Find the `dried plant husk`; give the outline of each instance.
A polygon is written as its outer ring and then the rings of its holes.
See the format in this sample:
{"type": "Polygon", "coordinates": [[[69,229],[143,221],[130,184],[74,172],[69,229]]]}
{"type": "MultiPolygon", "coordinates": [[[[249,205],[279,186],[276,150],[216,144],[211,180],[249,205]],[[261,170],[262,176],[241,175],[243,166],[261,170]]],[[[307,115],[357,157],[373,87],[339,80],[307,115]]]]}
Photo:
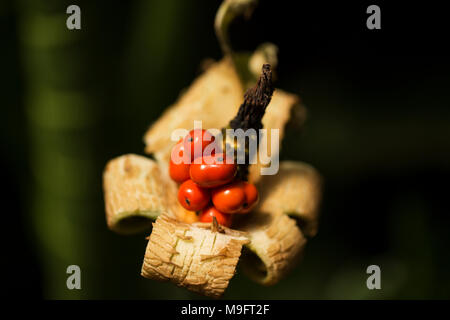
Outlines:
{"type": "Polygon", "coordinates": [[[263,177],[259,184],[259,188],[261,197],[261,201],[257,210],[260,212],[270,213],[274,215],[286,214],[297,220],[297,223],[306,237],[312,237],[316,235],[318,227],[319,210],[321,198],[322,178],[315,168],[308,164],[296,161],[284,161],[280,163],[280,171],[275,175],[267,175],[263,177]]]}
{"type": "MultiPolygon", "coordinates": [[[[236,113],[242,100],[244,90],[231,60],[226,58],[214,63],[192,83],[175,104],[168,108],[144,135],[145,152],[151,154],[155,160],[143,156],[127,155],[111,160],[104,172],[104,187],[108,226],[113,230],[122,233],[133,233],[149,227],[152,220],[156,218],[147,247],[141,274],[147,278],[173,282],[177,285],[208,296],[217,297],[222,295],[235,271],[240,257],[244,271],[252,279],[264,285],[274,284],[284,277],[300,258],[308,236],[314,235],[317,230],[317,210],[320,199],[320,177],[312,166],[297,162],[281,162],[278,174],[271,176],[261,176],[260,170],[263,165],[259,162],[250,166],[250,181],[257,183],[261,199],[257,208],[234,226],[235,232],[227,228],[217,231],[209,224],[194,223],[197,219],[195,213],[185,210],[176,200],[177,184],[168,176],[168,165],[171,150],[176,142],[171,140],[170,132],[180,128],[191,130],[194,120],[202,120],[204,129],[225,127],[236,113]],[[241,258],[242,247],[245,252],[241,258]]],[[[298,96],[276,89],[262,121],[264,129],[279,129],[279,144],[283,137],[285,125],[294,119],[298,123],[303,123],[306,114],[298,96]]],[[[269,152],[272,158],[279,154],[269,152]]],[[[262,139],[270,139],[269,135],[262,139]]]]}
{"type": "Polygon", "coordinates": [[[144,136],[145,152],[154,156],[161,163],[168,164],[170,157],[171,150],[176,142],[171,140],[170,134],[176,129],[183,128],[188,130],[192,129],[195,121],[202,121],[202,125],[204,129],[211,128],[215,128],[219,129],[227,125],[228,121],[234,116],[238,109],[242,99],[243,91],[240,81],[229,58],[225,58],[218,63],[213,63],[204,73],[199,76],[183,94],[174,105],[170,106],[154,124],[149,129],[144,136]]]}
{"type": "Polygon", "coordinates": [[[110,160],[106,166],[103,177],[103,183],[105,202],[105,207],[107,224],[110,229],[122,234],[131,234],[147,230],[158,216],[164,213],[173,218],[190,223],[198,221],[195,212],[189,211],[183,208],[177,200],[177,184],[168,177],[161,169],[161,165],[155,161],[143,156],[132,154],[127,154],[110,160]]]}
{"type": "Polygon", "coordinates": [[[164,213],[155,221],[147,246],[141,273],[143,277],[163,281],[170,281],[181,287],[185,287],[192,291],[213,297],[220,297],[227,287],[230,280],[234,275],[243,245],[249,242],[245,233],[231,230],[222,232],[212,231],[209,224],[188,224],[169,217],[164,213]]]}

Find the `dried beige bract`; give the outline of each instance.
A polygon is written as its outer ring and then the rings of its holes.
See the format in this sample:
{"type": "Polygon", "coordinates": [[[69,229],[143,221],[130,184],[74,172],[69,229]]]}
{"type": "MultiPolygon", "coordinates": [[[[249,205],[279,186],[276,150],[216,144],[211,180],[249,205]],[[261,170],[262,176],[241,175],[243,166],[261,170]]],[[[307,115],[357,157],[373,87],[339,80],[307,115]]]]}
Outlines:
{"type": "MultiPolygon", "coordinates": [[[[225,33],[228,23],[237,15],[250,12],[256,0],[226,0],[218,11],[215,26],[226,56],[221,61],[209,64],[208,69],[194,81],[172,106],[151,126],[144,136],[145,152],[152,155],[155,160],[135,155],[125,155],[112,160],[106,166],[104,174],[104,187],[107,223],[109,228],[120,233],[134,233],[150,227],[152,221],[156,219],[146,248],[141,274],[147,278],[172,282],[179,286],[212,297],[221,297],[235,273],[237,264],[241,260],[242,269],[250,278],[264,285],[275,284],[287,274],[301,257],[308,238],[316,234],[318,223],[318,210],[321,197],[321,179],[317,171],[309,165],[299,162],[281,162],[278,174],[271,176],[261,175],[261,163],[252,164],[249,169],[249,180],[257,184],[260,195],[260,203],[252,213],[235,218],[234,230],[197,222],[196,213],[185,210],[177,201],[177,184],[169,178],[168,167],[171,151],[176,142],[171,140],[171,133],[176,129],[192,129],[195,121],[201,121],[204,129],[226,127],[236,114],[242,102],[245,87],[261,63],[276,63],[276,46],[265,44],[251,56],[240,56],[232,52],[225,33]],[[242,61],[247,61],[247,66],[242,67],[242,61]],[[238,59],[241,64],[238,69],[238,59]]],[[[279,141],[274,141],[278,151],[287,123],[300,127],[305,120],[306,110],[301,104],[298,96],[276,88],[262,120],[264,129],[279,129],[279,141]]],[[[270,147],[270,136],[264,136],[260,142],[270,147]]],[[[272,148],[268,153],[273,160],[280,155],[272,148]]]]}
{"type": "Polygon", "coordinates": [[[130,234],[148,230],[154,220],[164,212],[169,216],[187,222],[196,222],[197,218],[195,213],[186,210],[181,206],[177,200],[177,186],[175,182],[171,180],[166,172],[162,169],[160,164],[148,158],[141,156],[132,154],[128,154],[116,158],[109,161],[104,171],[103,180],[107,223],[109,228],[121,234],[130,234]]]}
{"type": "Polygon", "coordinates": [[[242,229],[248,232],[250,238],[249,249],[243,257],[243,269],[248,276],[255,281],[265,285],[271,285],[276,283],[286,275],[288,271],[292,269],[298,261],[306,243],[306,239],[300,229],[296,226],[296,222],[292,219],[285,215],[274,216],[258,213],[253,217],[251,222],[259,220],[264,222],[254,225],[250,222],[242,229]]]}

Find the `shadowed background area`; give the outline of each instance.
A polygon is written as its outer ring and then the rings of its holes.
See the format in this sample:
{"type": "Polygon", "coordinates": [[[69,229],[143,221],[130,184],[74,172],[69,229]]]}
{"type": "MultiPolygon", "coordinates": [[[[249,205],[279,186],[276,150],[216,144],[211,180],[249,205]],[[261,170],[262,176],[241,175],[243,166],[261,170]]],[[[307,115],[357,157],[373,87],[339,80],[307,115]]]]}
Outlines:
{"type": "MultiPolygon", "coordinates": [[[[450,64],[443,42],[446,31],[444,11],[434,4],[419,8],[382,4],[382,30],[370,31],[365,28],[367,4],[293,4],[288,2],[262,1],[249,21],[238,19],[230,28],[231,41],[237,50],[253,50],[259,43],[271,41],[280,47],[276,86],[300,95],[308,110],[308,120],[301,133],[293,132],[283,141],[282,158],[300,160],[313,164],[324,176],[324,194],[319,234],[308,244],[303,262],[283,281],[273,287],[260,287],[238,272],[224,296],[230,299],[325,299],[450,298],[450,284],[448,184],[450,176],[450,64]],[[382,274],[382,290],[368,290],[366,268],[372,264],[380,265],[382,274]],[[407,24],[420,19],[421,24],[407,24]]],[[[181,299],[202,297],[170,284],[151,281],[139,276],[146,243],[145,234],[125,237],[106,229],[102,188],[102,170],[108,160],[124,153],[143,153],[142,137],[146,129],[199,73],[202,61],[207,58],[221,59],[221,52],[213,30],[214,15],[221,1],[55,1],[7,0],[0,3],[0,30],[3,39],[0,52],[2,124],[0,128],[3,219],[2,243],[6,258],[1,272],[7,285],[4,291],[11,297],[38,297],[62,299],[181,299]],[[80,5],[82,14],[82,30],[69,32],[65,25],[67,7],[70,3],[80,5]],[[68,290],[66,286],[66,267],[72,264],[80,265],[82,272],[82,290],[68,290]]]]}

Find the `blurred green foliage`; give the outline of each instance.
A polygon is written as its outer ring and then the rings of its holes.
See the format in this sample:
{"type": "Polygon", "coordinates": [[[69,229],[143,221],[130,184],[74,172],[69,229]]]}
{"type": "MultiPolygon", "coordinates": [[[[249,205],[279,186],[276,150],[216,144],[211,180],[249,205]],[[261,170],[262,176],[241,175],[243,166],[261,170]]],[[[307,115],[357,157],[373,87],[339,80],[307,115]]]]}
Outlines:
{"type": "MultiPolygon", "coordinates": [[[[21,221],[31,254],[29,258],[37,270],[34,281],[26,284],[40,287],[38,294],[46,298],[69,299],[132,299],[141,298],[180,299],[201,297],[171,284],[154,282],[140,277],[140,269],[146,244],[145,234],[127,237],[114,234],[105,226],[102,187],[102,170],[108,159],[126,153],[143,153],[142,136],[146,129],[197,75],[202,60],[209,57],[218,59],[222,56],[213,31],[214,16],[220,2],[155,1],[107,2],[77,1],[82,10],[82,31],[70,31],[65,28],[67,1],[3,1],[1,7],[2,26],[6,36],[1,52],[2,81],[2,109],[7,119],[2,126],[2,155],[18,183],[21,221]],[[80,265],[82,272],[82,290],[67,291],[65,269],[70,264],[80,265]]],[[[323,172],[325,187],[320,233],[308,245],[303,261],[287,279],[270,288],[259,287],[238,272],[224,298],[325,299],[448,298],[450,290],[448,248],[448,210],[441,181],[450,177],[449,129],[448,64],[425,62],[418,66],[425,75],[411,79],[410,66],[417,66],[416,59],[392,61],[384,69],[381,62],[364,69],[365,63],[337,57],[313,60],[311,64],[299,61],[297,54],[281,56],[278,87],[300,94],[309,110],[309,118],[300,138],[297,133],[290,133],[283,144],[283,158],[308,161],[323,172]],[[382,290],[367,291],[365,270],[370,263],[380,265],[382,272],[382,290]],[[364,72],[374,72],[376,80],[371,80],[364,72]],[[382,74],[377,69],[389,70],[391,74],[382,74]]],[[[280,52],[292,50],[280,37],[280,52]]]]}

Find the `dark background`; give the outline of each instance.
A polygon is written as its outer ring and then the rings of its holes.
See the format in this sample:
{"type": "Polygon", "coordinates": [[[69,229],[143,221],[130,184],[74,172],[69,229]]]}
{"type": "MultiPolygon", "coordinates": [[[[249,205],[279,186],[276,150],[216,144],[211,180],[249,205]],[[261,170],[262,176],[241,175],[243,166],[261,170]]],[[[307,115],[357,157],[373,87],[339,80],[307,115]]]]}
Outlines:
{"type": "MultiPolygon", "coordinates": [[[[250,21],[239,19],[231,27],[231,40],[236,50],[253,50],[260,43],[270,41],[279,46],[277,87],[299,94],[308,109],[308,120],[301,134],[290,134],[283,143],[282,158],[300,160],[313,164],[325,178],[320,233],[308,244],[304,260],[287,279],[273,287],[265,288],[253,283],[239,272],[231,282],[224,298],[243,299],[387,299],[450,298],[450,285],[448,183],[450,176],[450,65],[447,45],[449,35],[445,8],[433,0],[419,6],[406,2],[316,3],[309,1],[261,1],[250,21]],[[382,290],[367,291],[365,270],[369,264],[381,265],[382,290]],[[366,30],[366,7],[377,3],[381,8],[382,30],[366,30]]],[[[201,62],[206,58],[220,59],[222,55],[213,30],[214,15],[221,1],[15,1],[7,0],[0,3],[0,27],[2,38],[0,57],[2,123],[1,127],[2,235],[2,293],[10,297],[37,297],[65,299],[201,298],[195,294],[166,283],[158,283],[142,278],[139,274],[146,243],[143,234],[129,237],[119,236],[108,230],[105,225],[101,176],[104,165],[110,158],[130,152],[143,154],[142,137],[146,129],[199,73],[201,62]],[[66,9],[69,4],[80,5],[82,13],[82,31],[70,31],[65,28],[66,9]],[[66,267],[71,264],[81,265],[83,290],[68,291],[66,287],[66,267]]]]}

